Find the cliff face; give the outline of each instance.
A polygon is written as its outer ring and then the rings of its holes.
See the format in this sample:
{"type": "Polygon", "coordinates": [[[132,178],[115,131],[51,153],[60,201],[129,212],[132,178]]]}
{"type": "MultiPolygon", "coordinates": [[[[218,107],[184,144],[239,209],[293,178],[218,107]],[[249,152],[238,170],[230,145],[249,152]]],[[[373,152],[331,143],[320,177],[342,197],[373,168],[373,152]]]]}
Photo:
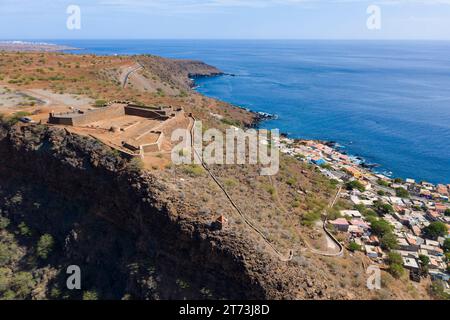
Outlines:
{"type": "MultiPolygon", "coordinates": [[[[64,294],[66,266],[75,264],[81,266],[83,290],[96,290],[102,298],[118,299],[129,297],[138,299],[215,298],[239,299],[294,298],[294,291],[288,286],[292,281],[286,276],[280,280],[273,276],[272,270],[278,270],[277,263],[269,257],[256,252],[244,238],[232,237],[210,230],[209,225],[199,220],[186,218],[180,206],[188,207],[188,203],[180,203],[156,177],[149,173],[142,173],[132,167],[126,160],[116,156],[112,151],[94,140],[73,135],[61,129],[38,126],[17,126],[10,129],[0,128],[0,203],[1,213],[11,220],[12,227],[24,222],[36,235],[51,234],[55,240],[55,246],[49,260],[38,264],[48,264],[56,270],[56,275],[50,279],[45,291],[57,286],[64,294]]],[[[78,298],[80,293],[66,292],[67,297],[78,298]]],[[[26,247],[33,239],[22,239],[21,243],[26,247]]]]}
{"type": "Polygon", "coordinates": [[[189,78],[202,77],[209,77],[221,75],[224,73],[217,68],[200,61],[168,59],[156,56],[139,56],[137,59],[144,67],[148,71],[157,76],[163,81],[180,88],[187,90],[194,86],[194,82],[189,78]]]}

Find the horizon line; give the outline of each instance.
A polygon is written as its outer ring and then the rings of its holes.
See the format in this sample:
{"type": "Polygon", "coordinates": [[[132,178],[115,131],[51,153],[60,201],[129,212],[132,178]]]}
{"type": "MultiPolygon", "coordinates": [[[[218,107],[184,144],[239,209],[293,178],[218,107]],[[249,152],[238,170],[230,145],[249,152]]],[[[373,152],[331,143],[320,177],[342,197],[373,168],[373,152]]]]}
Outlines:
{"type": "Polygon", "coordinates": [[[446,39],[441,39],[419,38],[415,39],[407,38],[395,38],[379,39],[357,38],[169,38],[171,37],[165,38],[23,38],[17,37],[19,38],[0,38],[0,41],[47,41],[45,40],[54,41],[107,41],[105,40],[114,41],[157,41],[155,40],[164,41],[450,41],[450,38],[446,39]]]}

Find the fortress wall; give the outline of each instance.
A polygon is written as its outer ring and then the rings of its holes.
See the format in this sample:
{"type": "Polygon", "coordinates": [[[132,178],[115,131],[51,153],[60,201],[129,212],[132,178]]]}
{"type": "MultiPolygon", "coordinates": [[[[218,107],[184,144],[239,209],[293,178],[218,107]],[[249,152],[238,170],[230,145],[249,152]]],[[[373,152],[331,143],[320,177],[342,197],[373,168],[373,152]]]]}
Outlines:
{"type": "Polygon", "coordinates": [[[136,107],[132,106],[125,106],[125,114],[128,115],[141,117],[154,119],[163,121],[168,119],[169,117],[161,115],[155,111],[149,109],[136,107]]]}
{"type": "Polygon", "coordinates": [[[73,126],[79,126],[86,125],[90,123],[116,117],[123,116],[125,115],[125,111],[123,106],[117,105],[118,106],[113,106],[95,109],[96,110],[91,110],[83,115],[79,116],[73,118],[73,126]]]}
{"type": "Polygon", "coordinates": [[[164,139],[164,135],[161,131],[157,141],[156,142],[151,144],[141,145],[141,149],[143,153],[146,153],[157,152],[161,150],[161,146],[164,139]]]}

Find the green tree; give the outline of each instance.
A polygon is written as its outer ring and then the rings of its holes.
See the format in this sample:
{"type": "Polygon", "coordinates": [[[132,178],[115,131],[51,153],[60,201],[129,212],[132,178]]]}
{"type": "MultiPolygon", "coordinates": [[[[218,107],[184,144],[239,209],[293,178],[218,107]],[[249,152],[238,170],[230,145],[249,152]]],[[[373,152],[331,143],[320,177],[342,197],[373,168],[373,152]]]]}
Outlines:
{"type": "Polygon", "coordinates": [[[445,212],[445,216],[449,217],[450,215],[450,209],[447,209],[445,212]]]}
{"type": "Polygon", "coordinates": [[[422,255],[419,255],[419,260],[422,272],[424,273],[422,274],[427,274],[428,272],[428,267],[430,263],[430,258],[428,256],[424,255],[420,254],[422,255]]]}
{"type": "Polygon", "coordinates": [[[10,289],[15,295],[18,299],[25,299],[29,298],[30,295],[32,290],[36,284],[35,280],[33,278],[32,274],[28,272],[18,272],[13,278],[10,284],[10,289]]]}
{"type": "Polygon", "coordinates": [[[382,216],[393,213],[394,211],[393,207],[389,204],[385,203],[381,201],[375,201],[374,204],[374,209],[377,213],[378,215],[382,216]]]}
{"type": "Polygon", "coordinates": [[[37,255],[42,259],[47,259],[48,256],[52,250],[54,245],[54,241],[52,236],[48,234],[43,234],[45,235],[41,236],[38,242],[37,247],[37,255]]]}
{"type": "Polygon", "coordinates": [[[395,252],[389,252],[387,260],[388,264],[398,264],[402,265],[403,263],[403,259],[401,255],[399,253],[395,252]]]}
{"type": "Polygon", "coordinates": [[[387,221],[380,219],[376,220],[374,219],[371,223],[371,228],[373,233],[378,236],[384,236],[384,235],[392,232],[393,228],[387,221]]]}
{"type": "Polygon", "coordinates": [[[438,222],[433,222],[428,226],[423,229],[423,233],[426,238],[433,239],[435,240],[439,237],[443,237],[447,235],[448,233],[447,227],[444,223],[437,221],[438,222]]]}
{"type": "Polygon", "coordinates": [[[356,189],[360,191],[360,192],[364,192],[365,190],[365,186],[360,182],[356,180],[352,180],[354,181],[347,182],[346,185],[347,190],[352,190],[356,189]]]}
{"type": "Polygon", "coordinates": [[[446,238],[443,245],[443,248],[446,253],[449,253],[450,251],[450,238],[446,238]]]}
{"type": "Polygon", "coordinates": [[[409,198],[410,194],[409,193],[406,189],[402,188],[398,188],[395,190],[396,192],[397,197],[405,198],[409,198]]]}
{"type": "Polygon", "coordinates": [[[357,251],[361,251],[361,246],[355,242],[353,241],[349,243],[349,250],[354,252],[357,251]]]}
{"type": "Polygon", "coordinates": [[[392,232],[388,232],[384,234],[381,239],[381,246],[386,249],[392,250],[393,249],[398,249],[398,247],[399,247],[397,238],[392,232]]]}
{"type": "Polygon", "coordinates": [[[399,278],[404,274],[403,261],[403,260],[400,254],[395,252],[390,252],[388,256],[389,271],[395,278],[399,278]]]}
{"type": "Polygon", "coordinates": [[[380,179],[376,182],[381,186],[386,187],[389,187],[389,183],[386,181],[380,179]]]}

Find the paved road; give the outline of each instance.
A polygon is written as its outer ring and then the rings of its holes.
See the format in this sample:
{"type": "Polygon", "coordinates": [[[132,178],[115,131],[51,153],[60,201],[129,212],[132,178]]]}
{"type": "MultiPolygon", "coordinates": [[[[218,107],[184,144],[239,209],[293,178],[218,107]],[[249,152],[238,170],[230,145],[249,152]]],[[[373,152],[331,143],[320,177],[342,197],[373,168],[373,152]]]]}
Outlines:
{"type": "Polygon", "coordinates": [[[126,69],[127,71],[123,79],[122,80],[122,84],[123,88],[125,88],[128,82],[129,77],[135,72],[144,68],[143,67],[141,64],[137,64],[139,65],[136,65],[129,67],[126,69]]]}

